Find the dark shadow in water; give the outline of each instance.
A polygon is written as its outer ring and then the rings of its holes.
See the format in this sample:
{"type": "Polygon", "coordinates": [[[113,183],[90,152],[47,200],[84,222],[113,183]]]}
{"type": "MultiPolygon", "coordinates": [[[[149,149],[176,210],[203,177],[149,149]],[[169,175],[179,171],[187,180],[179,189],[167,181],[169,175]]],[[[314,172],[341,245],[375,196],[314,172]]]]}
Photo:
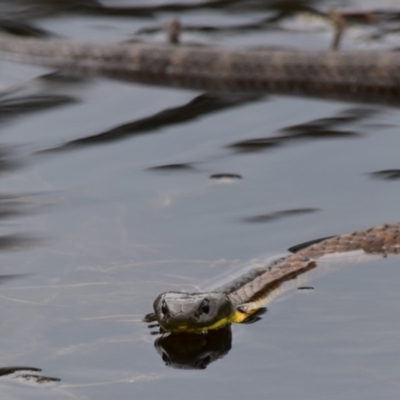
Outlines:
{"type": "MultiPolygon", "coordinates": [[[[0,123],[8,118],[23,115],[30,112],[39,111],[72,102],[73,101],[70,97],[62,96],[43,95],[8,98],[9,93],[0,93],[0,123]]],[[[38,212],[45,205],[40,203],[37,199],[31,200],[32,195],[36,197],[39,194],[28,194],[0,193],[0,222],[12,218],[20,217],[38,212]]],[[[9,226],[5,225],[0,225],[0,229],[7,232],[0,234],[0,251],[17,251],[38,245],[42,240],[30,234],[10,232],[9,226]]],[[[11,146],[4,146],[0,144],[0,179],[1,174],[20,168],[24,165],[23,161],[15,153],[15,148],[11,146]]]]}
{"type": "MultiPolygon", "coordinates": [[[[0,222],[12,218],[21,217],[26,215],[30,215],[37,212],[45,206],[37,201],[34,202],[29,200],[30,195],[18,194],[0,194],[0,222]]],[[[19,251],[31,247],[39,245],[43,240],[35,236],[23,233],[5,233],[0,235],[0,251],[19,251]]],[[[9,230],[9,227],[0,225],[0,230],[9,230]]],[[[1,164],[0,171],[4,168],[4,163],[1,164]]],[[[5,168],[10,169],[9,164],[5,168]]],[[[0,157],[0,162],[2,161],[0,157]]]]}
{"type": "Polygon", "coordinates": [[[318,119],[304,123],[286,127],[280,130],[283,135],[279,135],[262,138],[249,139],[233,143],[227,146],[236,152],[243,153],[256,152],[275,148],[284,144],[298,140],[316,140],[338,138],[355,138],[363,136],[360,132],[349,130],[341,130],[337,129],[341,125],[357,123],[366,119],[377,113],[379,110],[368,108],[352,108],[341,112],[335,116],[326,118],[318,119]]]}
{"type": "Polygon", "coordinates": [[[396,180],[400,179],[400,169],[390,169],[388,170],[382,170],[370,173],[369,175],[373,178],[383,180],[396,180]]]}
{"type": "MultiPolygon", "coordinates": [[[[154,345],[166,366],[179,369],[205,369],[208,365],[217,360],[222,358],[228,354],[232,346],[232,339],[231,324],[217,330],[212,330],[202,333],[186,333],[182,334],[174,333],[167,333],[163,334],[155,340],[154,345]]],[[[247,324],[255,323],[261,319],[261,315],[266,312],[266,308],[261,308],[242,323],[247,324]]]]}
{"type": "MultiPolygon", "coordinates": [[[[22,216],[28,214],[31,207],[28,202],[21,200],[26,196],[20,195],[8,195],[0,194],[0,219],[22,216]]],[[[0,162],[1,164],[1,157],[0,162]]]]}
{"type": "Polygon", "coordinates": [[[276,1],[258,1],[238,0],[207,0],[195,2],[164,2],[158,5],[154,4],[139,6],[122,6],[118,7],[106,6],[95,0],[54,1],[38,0],[35,2],[39,6],[46,6],[54,10],[61,12],[71,12],[86,13],[98,15],[130,17],[147,17],[162,12],[169,12],[176,13],[189,11],[213,9],[219,9],[245,11],[258,10],[263,11],[267,10],[292,11],[311,11],[310,5],[314,4],[316,0],[298,0],[288,2],[276,1]]]}
{"type": "MultiPolygon", "coordinates": [[[[117,6],[112,6],[110,1],[107,5],[95,0],[64,0],[60,1],[38,0],[34,2],[26,1],[25,7],[23,1],[19,2],[15,10],[6,9],[3,13],[3,21],[0,21],[0,28],[10,33],[40,37],[49,36],[47,32],[38,27],[32,26],[31,22],[32,18],[69,13],[81,15],[86,14],[91,16],[96,15],[111,17],[122,17],[145,18],[158,16],[159,13],[173,13],[176,17],[181,13],[199,10],[221,10],[240,13],[247,12],[268,12],[269,16],[259,21],[242,24],[220,25],[183,26],[183,32],[230,33],[237,33],[255,31],[265,32],[268,28],[286,30],[286,26],[279,26],[279,22],[300,13],[306,12],[317,17],[329,19],[330,15],[322,10],[317,10],[318,2],[314,0],[272,1],[224,0],[207,0],[195,2],[164,2],[160,4],[117,6]]],[[[359,11],[353,9],[347,10],[343,7],[340,11],[341,17],[345,22],[369,25],[375,25],[379,22],[380,29],[379,33],[374,33],[374,39],[393,31],[393,21],[400,20],[400,14],[396,10],[382,11],[370,9],[359,11]]],[[[163,31],[163,26],[140,29],[134,35],[151,34],[163,31]]]]}
{"type": "Polygon", "coordinates": [[[242,153],[257,152],[274,148],[293,141],[298,140],[315,139],[319,140],[323,139],[342,138],[353,138],[362,136],[359,132],[338,130],[318,129],[312,129],[307,131],[307,126],[305,126],[303,132],[294,133],[282,136],[277,136],[239,141],[229,145],[226,147],[232,149],[236,152],[242,153]]]}
{"type": "MultiPolygon", "coordinates": [[[[316,0],[301,0],[286,2],[279,1],[275,2],[267,1],[229,0],[207,0],[195,2],[164,2],[158,4],[123,6],[111,6],[111,2],[105,5],[95,0],[63,0],[57,1],[43,0],[19,2],[14,9],[6,9],[3,13],[3,21],[0,21],[0,27],[11,33],[36,36],[48,36],[45,31],[37,27],[33,27],[30,21],[35,18],[68,13],[82,15],[87,14],[91,16],[96,15],[111,17],[130,17],[135,18],[156,16],[160,13],[174,13],[175,15],[189,11],[222,9],[227,11],[246,12],[253,11],[274,12],[273,16],[267,18],[266,20],[275,23],[296,13],[307,11],[312,14],[321,15],[326,15],[312,8],[316,0]]],[[[262,29],[266,27],[263,23],[249,24],[249,30],[262,29]]],[[[237,26],[238,31],[246,28],[237,26]]],[[[218,30],[218,27],[209,27],[214,30],[218,30]]],[[[224,31],[224,27],[219,28],[224,31]]]]}
{"type": "Polygon", "coordinates": [[[33,383],[43,384],[57,382],[61,381],[61,379],[37,374],[37,372],[41,372],[42,370],[38,368],[33,367],[17,366],[12,366],[8,367],[0,367],[0,377],[4,377],[6,376],[10,378],[20,380],[24,380],[33,383]]]}
{"type": "Polygon", "coordinates": [[[144,134],[154,133],[162,128],[195,120],[199,117],[213,113],[221,110],[238,106],[260,99],[260,96],[254,95],[241,95],[205,93],[196,97],[188,103],[180,106],[164,110],[151,116],[140,119],[130,123],[124,124],[101,133],[70,141],[60,146],[41,151],[40,153],[47,152],[65,151],[86,146],[90,146],[113,142],[144,134]]]}
{"type": "Polygon", "coordinates": [[[72,74],[65,71],[54,71],[41,75],[38,79],[46,81],[50,84],[59,84],[57,85],[63,84],[69,86],[73,84],[80,85],[90,80],[90,77],[88,76],[72,74]]]}
{"type": "MultiPolygon", "coordinates": [[[[24,163],[14,155],[14,148],[10,146],[2,146],[0,143],[0,174],[7,172],[12,171],[21,167],[24,163]]],[[[1,208],[1,203],[10,205],[10,201],[9,203],[8,200],[14,201],[16,197],[20,197],[18,195],[0,194],[0,206],[1,208]]],[[[11,215],[13,212],[9,206],[6,209],[11,215]]],[[[0,207],[0,215],[4,212],[0,207]]]]}
{"type": "MultiPolygon", "coordinates": [[[[11,274],[7,275],[0,275],[0,284],[2,284],[12,280],[21,279],[30,275],[31,274],[11,274]]],[[[1,371],[1,367],[0,370],[1,371]]],[[[1,376],[1,373],[0,374],[1,376]]]]}
{"type": "MultiPolygon", "coordinates": [[[[186,24],[181,25],[181,32],[186,33],[220,34],[243,34],[243,32],[249,33],[255,31],[261,31],[266,33],[267,31],[285,30],[284,28],[277,27],[276,22],[281,18],[277,17],[280,13],[273,16],[274,17],[269,16],[253,22],[235,24],[213,25],[198,25],[192,24],[190,25],[186,24]]],[[[146,35],[163,34],[166,30],[164,26],[157,25],[157,26],[142,28],[136,31],[135,34],[139,36],[146,35]]],[[[272,48],[276,49],[281,47],[274,46],[272,47],[256,46],[255,49],[261,49],[272,48]]],[[[197,45],[202,46],[203,45],[197,42],[197,45]]],[[[184,44],[189,44],[186,40],[184,44]]],[[[190,44],[196,45],[194,42],[190,44]]],[[[285,46],[286,50],[289,46],[285,46]]]]}
{"type": "Polygon", "coordinates": [[[256,223],[262,223],[274,221],[283,218],[291,216],[304,214],[313,213],[321,210],[314,208],[299,208],[301,209],[296,209],[284,210],[266,214],[243,218],[242,219],[243,222],[256,223]]]}
{"type": "Polygon", "coordinates": [[[28,113],[41,111],[57,107],[68,104],[76,103],[78,100],[70,96],[60,95],[35,95],[11,98],[9,99],[1,99],[2,96],[0,92],[0,122],[11,117],[16,117],[28,113]]]}
{"type": "Polygon", "coordinates": [[[55,37],[52,35],[48,32],[43,29],[36,26],[26,20],[18,19],[0,19],[0,30],[1,30],[7,33],[19,36],[23,36],[40,38],[44,38],[55,37]]]}
{"type": "MultiPolygon", "coordinates": [[[[292,17],[297,14],[306,12],[317,17],[330,18],[329,13],[325,12],[324,7],[319,10],[316,8],[321,2],[314,0],[301,0],[281,1],[261,0],[257,1],[239,0],[207,0],[191,2],[181,2],[177,1],[163,2],[160,4],[139,5],[118,6],[114,7],[109,5],[111,2],[105,5],[98,1],[94,0],[65,0],[56,2],[48,0],[38,0],[34,3],[45,13],[46,7],[48,12],[65,12],[94,15],[100,15],[110,17],[145,17],[156,16],[160,13],[172,13],[176,14],[199,10],[224,10],[228,12],[235,12],[239,13],[248,12],[274,12],[274,15],[268,18],[269,21],[275,23],[284,19],[292,17]]],[[[343,7],[340,11],[342,17],[346,22],[369,25],[386,22],[392,22],[396,20],[400,20],[400,14],[396,9],[386,10],[380,10],[376,8],[357,10],[353,8],[347,9],[343,7]]]]}
{"type": "Polygon", "coordinates": [[[172,164],[168,164],[156,166],[148,168],[146,169],[150,171],[171,172],[176,172],[183,171],[181,172],[188,171],[192,171],[196,168],[194,168],[194,163],[176,163],[172,164]]]}
{"type": "MultiPolygon", "coordinates": [[[[0,220],[24,216],[27,215],[31,215],[36,213],[43,209],[46,205],[41,203],[37,198],[41,195],[39,194],[0,194],[0,220]]],[[[4,163],[0,156],[0,165],[4,163]]],[[[0,168],[0,172],[4,171],[4,168],[0,168]]]]}
{"type": "Polygon", "coordinates": [[[317,133],[320,131],[329,131],[333,128],[345,124],[359,122],[366,119],[371,117],[377,114],[380,110],[371,108],[349,108],[345,110],[340,112],[336,115],[332,117],[321,118],[305,123],[290,126],[282,129],[281,132],[288,134],[313,134],[313,132],[317,133]]]}
{"type": "Polygon", "coordinates": [[[43,241],[38,238],[24,234],[7,234],[5,235],[0,235],[0,251],[18,251],[26,249],[28,247],[33,247],[37,245],[43,241]]]}
{"type": "Polygon", "coordinates": [[[275,148],[282,145],[283,140],[281,138],[271,137],[267,137],[265,138],[261,138],[244,140],[236,142],[226,146],[226,147],[235,151],[239,153],[249,153],[258,152],[275,148]]]}
{"type": "Polygon", "coordinates": [[[158,353],[161,357],[166,366],[181,369],[205,369],[211,363],[226,356],[232,348],[232,337],[231,326],[229,325],[222,329],[209,331],[203,334],[164,334],[155,340],[154,345],[158,353]]]}
{"type": "MultiPolygon", "coordinates": [[[[41,194],[26,194],[0,193],[0,223],[6,220],[33,214],[38,212],[43,209],[46,205],[42,203],[38,197],[41,194]]],[[[0,225],[0,229],[7,232],[0,234],[0,251],[17,251],[38,245],[42,240],[32,235],[21,233],[9,233],[10,227],[7,225],[0,225]]],[[[13,154],[12,148],[4,147],[0,146],[0,178],[2,173],[22,167],[23,163],[19,160],[16,160],[13,154]]]]}
{"type": "Polygon", "coordinates": [[[222,180],[235,180],[242,179],[242,176],[238,174],[230,173],[215,173],[210,176],[210,179],[217,181],[222,180]]]}

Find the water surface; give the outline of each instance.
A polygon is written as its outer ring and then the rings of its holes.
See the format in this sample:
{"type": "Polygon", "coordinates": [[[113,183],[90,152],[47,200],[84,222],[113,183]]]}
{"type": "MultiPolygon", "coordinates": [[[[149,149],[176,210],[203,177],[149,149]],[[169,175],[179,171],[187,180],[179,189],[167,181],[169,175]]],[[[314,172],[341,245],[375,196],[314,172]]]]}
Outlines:
{"type": "MultiPolygon", "coordinates": [[[[87,78],[48,75],[51,69],[2,62],[0,102],[1,144],[0,202],[2,279],[0,288],[1,316],[1,366],[19,365],[41,368],[44,376],[61,378],[61,382],[39,385],[5,377],[0,382],[2,398],[110,399],[134,397],[148,399],[164,397],[182,399],[265,397],[273,399],[397,399],[399,378],[400,296],[400,271],[395,256],[339,270],[308,283],[314,290],[290,292],[272,304],[259,323],[232,327],[232,350],[202,371],[167,368],[152,344],[155,338],[141,319],[159,293],[168,290],[204,290],[228,280],[255,257],[275,258],[300,242],[399,220],[399,117],[398,108],[286,96],[239,97],[118,82],[97,77],[87,78]]],[[[132,38],[151,41],[164,41],[163,24],[178,16],[184,25],[182,41],[230,47],[266,46],[328,49],[333,35],[330,24],[316,16],[337,4],[332,1],[291,2],[293,8],[270,1],[153,2],[133,1],[117,2],[71,2],[54,5],[47,2],[1,2],[4,15],[26,34],[113,42],[132,38]]],[[[382,24],[351,23],[343,39],[342,48],[394,48],[398,43],[398,14],[380,13],[382,24]]],[[[341,2],[343,9],[360,9],[361,2],[341,2]]]]}

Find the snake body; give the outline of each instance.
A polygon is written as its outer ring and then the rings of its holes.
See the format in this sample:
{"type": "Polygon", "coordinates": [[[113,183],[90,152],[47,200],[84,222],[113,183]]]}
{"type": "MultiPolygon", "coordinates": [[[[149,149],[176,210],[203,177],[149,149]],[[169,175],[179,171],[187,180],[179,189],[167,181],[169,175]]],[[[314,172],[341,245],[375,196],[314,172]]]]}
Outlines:
{"type": "Polygon", "coordinates": [[[247,282],[239,285],[236,289],[234,285],[228,285],[221,290],[226,292],[234,305],[244,304],[264,296],[281,282],[285,281],[316,266],[317,260],[326,255],[337,254],[353,251],[361,250],[368,254],[381,254],[386,257],[389,254],[400,254],[400,223],[377,226],[366,230],[358,231],[333,237],[322,241],[307,247],[287,257],[268,268],[267,270],[259,269],[255,276],[247,282]]]}
{"type": "Polygon", "coordinates": [[[265,299],[283,283],[316,267],[319,259],[324,256],[360,250],[367,254],[376,254],[384,256],[391,254],[400,254],[400,223],[377,226],[369,229],[341,235],[326,239],[306,247],[287,257],[282,259],[267,267],[253,270],[236,280],[211,292],[188,294],[189,293],[167,292],[159,295],[154,303],[154,314],[147,315],[147,321],[157,320],[163,330],[177,332],[187,332],[202,331],[219,328],[231,322],[242,322],[262,307],[265,303],[265,299]]]}
{"type": "MultiPolygon", "coordinates": [[[[284,93],[339,98],[352,100],[396,103],[400,102],[400,53],[393,52],[333,51],[235,50],[135,43],[115,44],[77,43],[61,40],[21,39],[3,34],[0,38],[0,57],[12,60],[38,64],[80,73],[107,75],[116,78],[154,84],[167,85],[217,91],[224,91],[284,93]]],[[[199,331],[218,328],[230,322],[240,322],[257,309],[259,300],[264,298],[282,283],[316,266],[316,260],[325,255],[356,250],[384,255],[400,253],[400,224],[391,224],[330,238],[304,248],[269,267],[255,270],[236,281],[212,292],[191,294],[170,292],[159,295],[154,304],[155,313],[148,316],[147,321],[157,320],[163,329],[169,331],[199,331]]]]}
{"type": "Polygon", "coordinates": [[[80,73],[103,75],[121,79],[161,85],[177,86],[204,90],[294,94],[328,97],[365,101],[400,102],[400,53],[385,51],[298,51],[276,50],[233,50],[187,46],[162,45],[138,43],[105,44],[97,43],[81,43],[64,40],[48,40],[29,38],[16,38],[10,35],[0,35],[0,58],[43,65],[80,73]]]}

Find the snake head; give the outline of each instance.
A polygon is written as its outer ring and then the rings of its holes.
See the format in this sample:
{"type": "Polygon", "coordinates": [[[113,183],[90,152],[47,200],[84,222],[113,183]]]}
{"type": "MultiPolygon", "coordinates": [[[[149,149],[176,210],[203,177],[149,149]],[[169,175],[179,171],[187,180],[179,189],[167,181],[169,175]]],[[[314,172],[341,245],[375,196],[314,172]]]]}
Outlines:
{"type": "Polygon", "coordinates": [[[153,306],[156,318],[161,328],[167,332],[203,332],[208,330],[221,328],[231,322],[235,311],[231,301],[225,293],[216,292],[198,293],[165,292],[159,295],[154,302],[153,306]]]}

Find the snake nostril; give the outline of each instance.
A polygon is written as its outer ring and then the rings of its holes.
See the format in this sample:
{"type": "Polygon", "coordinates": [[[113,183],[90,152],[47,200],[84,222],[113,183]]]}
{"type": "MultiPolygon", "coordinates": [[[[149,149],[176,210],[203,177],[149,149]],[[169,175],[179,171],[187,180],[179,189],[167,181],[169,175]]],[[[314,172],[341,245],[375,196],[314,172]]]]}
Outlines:
{"type": "Polygon", "coordinates": [[[209,301],[206,299],[204,299],[201,304],[200,307],[201,311],[206,314],[208,314],[210,311],[209,301]]]}
{"type": "Polygon", "coordinates": [[[165,301],[163,301],[161,308],[161,310],[163,314],[167,314],[169,311],[168,307],[165,301]]]}

